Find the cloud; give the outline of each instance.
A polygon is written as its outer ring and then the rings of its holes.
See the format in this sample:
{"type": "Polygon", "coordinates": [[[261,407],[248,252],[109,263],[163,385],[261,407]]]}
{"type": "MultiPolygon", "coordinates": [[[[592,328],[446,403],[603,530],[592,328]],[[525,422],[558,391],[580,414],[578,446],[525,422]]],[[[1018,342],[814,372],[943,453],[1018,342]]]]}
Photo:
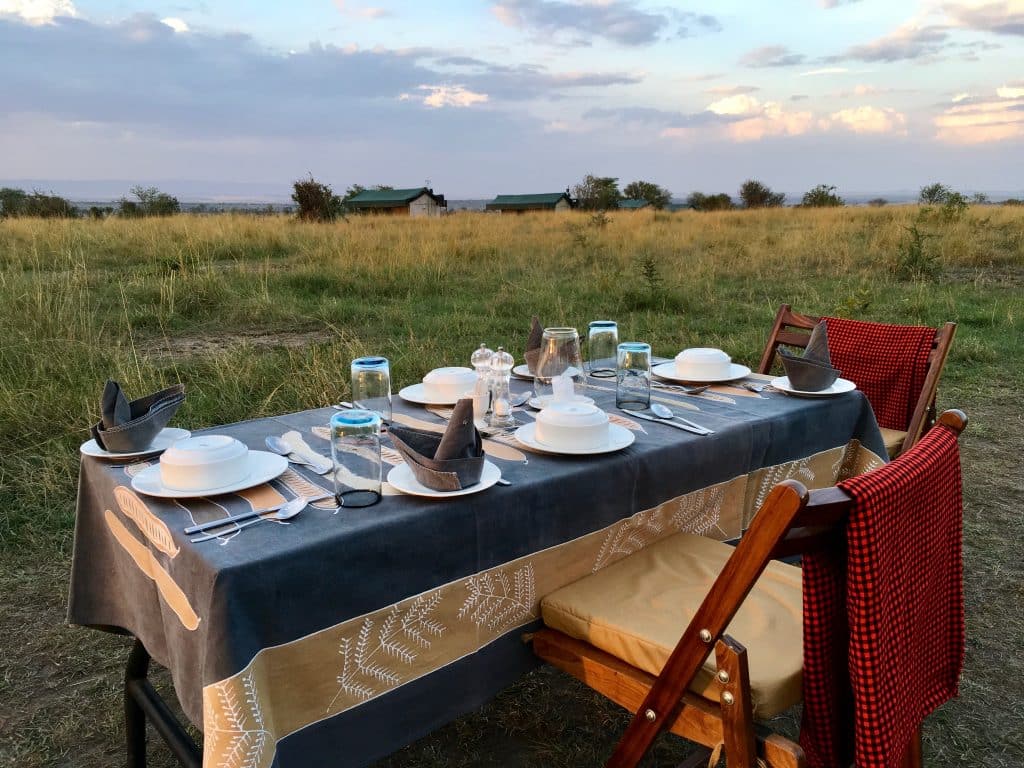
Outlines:
{"type": "MultiPolygon", "coordinates": [[[[490,99],[486,93],[478,93],[468,90],[463,85],[419,85],[418,90],[427,92],[422,100],[423,104],[432,108],[451,107],[464,108],[481,103],[485,103],[490,99]]],[[[408,94],[402,94],[399,98],[403,100],[402,97],[408,97],[408,94]]]]}
{"type": "Polygon", "coordinates": [[[760,103],[757,99],[745,94],[736,94],[738,95],[729,96],[711,103],[707,106],[707,110],[716,114],[723,115],[743,115],[752,114],[758,112],[760,108],[760,103]]]}
{"type": "Polygon", "coordinates": [[[806,100],[810,97],[806,94],[794,94],[789,97],[789,101],[795,101],[793,102],[806,100]]]}
{"type": "Polygon", "coordinates": [[[799,65],[807,58],[802,54],[793,53],[786,47],[778,45],[770,45],[754,49],[743,55],[739,63],[743,66],[760,68],[767,67],[783,67],[799,65]]]}
{"type": "Polygon", "coordinates": [[[833,9],[841,6],[854,4],[862,0],[820,0],[821,7],[828,9],[833,9]]]}
{"type": "Polygon", "coordinates": [[[841,110],[830,115],[830,120],[842,128],[858,134],[873,134],[906,135],[906,119],[904,115],[891,108],[880,108],[872,106],[859,107],[841,110]]]}
{"type": "MultiPolygon", "coordinates": [[[[966,101],[971,99],[972,97],[969,92],[961,92],[952,96],[951,101],[954,103],[958,103],[966,101]]],[[[1004,95],[1000,93],[1000,97],[1004,95]]]]}
{"type": "Polygon", "coordinates": [[[844,67],[827,67],[801,73],[797,76],[802,77],[806,77],[830,75],[835,74],[845,74],[850,71],[844,67]]]}
{"type": "Polygon", "coordinates": [[[160,20],[162,24],[166,25],[176,32],[181,33],[188,32],[190,28],[184,20],[176,17],[167,17],[160,20]]]}
{"type": "Polygon", "coordinates": [[[865,44],[852,46],[839,56],[829,57],[827,61],[836,61],[852,59],[867,62],[890,62],[916,59],[935,56],[942,52],[949,35],[945,27],[933,25],[924,27],[908,26],[901,28],[890,34],[865,44]]]}
{"type": "Polygon", "coordinates": [[[745,114],[750,115],[742,120],[729,124],[725,129],[728,136],[738,142],[758,141],[766,137],[779,136],[797,136],[810,132],[814,126],[814,118],[812,113],[808,111],[793,112],[787,111],[777,102],[768,102],[756,106],[745,114]]]}
{"type": "Polygon", "coordinates": [[[948,108],[940,115],[935,118],[936,136],[940,141],[957,144],[979,144],[1024,138],[1024,88],[1004,88],[997,89],[998,100],[962,102],[948,108]]]}
{"type": "Polygon", "coordinates": [[[703,92],[710,95],[719,95],[726,96],[753,93],[759,91],[760,87],[745,85],[737,85],[735,86],[718,86],[703,90],[703,92]]]}
{"type": "Polygon", "coordinates": [[[62,17],[78,17],[78,12],[71,0],[0,0],[0,17],[11,16],[18,18],[30,24],[44,24],[53,23],[55,19],[62,17]]]}
{"type": "Polygon", "coordinates": [[[356,7],[352,6],[345,0],[334,0],[335,8],[341,13],[346,16],[365,19],[376,19],[391,16],[391,12],[385,9],[377,7],[362,6],[356,7]]]}
{"type": "Polygon", "coordinates": [[[622,45],[631,46],[645,45],[657,42],[673,20],[666,14],[643,11],[627,0],[602,0],[590,3],[568,2],[561,0],[503,0],[493,5],[492,10],[500,22],[508,26],[525,29],[542,36],[569,35],[571,44],[589,46],[594,38],[603,38],[622,45]]]}
{"type": "Polygon", "coordinates": [[[986,1],[976,2],[946,3],[943,8],[956,26],[1003,35],[1024,36],[1024,4],[1018,0],[986,1]]]}
{"type": "Polygon", "coordinates": [[[1017,99],[1024,98],[1024,83],[1020,84],[1012,84],[999,87],[996,92],[998,97],[1002,99],[1017,99]]]}

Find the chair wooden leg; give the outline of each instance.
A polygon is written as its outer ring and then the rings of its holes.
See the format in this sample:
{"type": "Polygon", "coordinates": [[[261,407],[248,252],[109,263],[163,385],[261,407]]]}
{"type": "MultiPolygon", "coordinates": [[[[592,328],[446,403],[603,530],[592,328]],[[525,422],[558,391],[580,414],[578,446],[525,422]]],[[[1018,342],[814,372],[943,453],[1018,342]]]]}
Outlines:
{"type": "Polygon", "coordinates": [[[901,768],[922,768],[922,757],[921,730],[919,726],[915,731],[911,738],[906,750],[901,764],[901,768]]]}
{"type": "Polygon", "coordinates": [[[723,635],[715,647],[719,683],[721,687],[720,697],[727,768],[757,768],[757,755],[750,689],[748,665],[745,648],[728,635],[723,635]]]}

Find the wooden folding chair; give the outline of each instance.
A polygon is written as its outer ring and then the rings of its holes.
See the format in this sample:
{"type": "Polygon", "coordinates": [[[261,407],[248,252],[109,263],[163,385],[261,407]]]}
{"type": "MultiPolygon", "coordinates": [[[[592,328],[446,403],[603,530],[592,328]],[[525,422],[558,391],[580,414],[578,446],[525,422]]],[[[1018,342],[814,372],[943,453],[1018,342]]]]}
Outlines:
{"type": "MultiPolygon", "coordinates": [[[[904,430],[883,427],[881,431],[889,454],[893,458],[909,448],[934,424],[936,415],[935,404],[938,383],[956,331],[956,323],[946,321],[936,332],[928,362],[927,373],[911,417],[904,430]]],[[[811,331],[822,318],[794,312],[789,304],[783,304],[779,308],[758,369],[760,374],[769,374],[776,360],[778,347],[782,345],[805,348],[811,331]]],[[[857,371],[844,371],[843,376],[857,383],[857,371]]]]}
{"type": "MultiPolygon", "coordinates": [[[[796,583],[796,633],[801,626],[800,569],[772,559],[816,552],[842,558],[842,537],[853,500],[837,487],[808,492],[800,483],[789,479],[774,487],[735,550],[722,543],[678,533],[544,598],[541,608],[546,627],[531,636],[535,654],[636,714],[606,764],[607,768],[634,768],[661,732],[668,730],[705,748],[699,758],[724,745],[728,768],[755,768],[760,760],[770,768],[801,768],[806,765],[803,749],[793,740],[755,728],[755,709],[773,697],[773,707],[782,711],[799,702],[802,648],[796,647],[796,687],[786,683],[795,675],[780,667],[792,666],[792,656],[763,659],[765,649],[758,645],[760,671],[752,676],[746,648],[724,631],[736,633],[743,603],[775,600],[774,593],[785,590],[786,568],[796,583]],[[579,619],[595,604],[603,617],[623,615],[636,624],[652,604],[634,596],[640,583],[663,576],[668,551],[694,552],[703,570],[718,570],[703,599],[693,606],[675,603],[653,607],[657,613],[692,612],[692,617],[662,666],[657,674],[645,657],[644,628],[628,627],[621,631],[623,644],[634,644],[631,649],[619,648],[614,654],[553,627],[579,619]],[[613,568],[621,589],[599,579],[613,568]],[[608,609],[620,596],[624,614],[608,609]],[[705,664],[714,650],[715,668],[705,664]],[[655,551],[663,544],[672,550],[655,551]],[[707,557],[716,547],[721,553],[707,557]]],[[[904,767],[920,767],[919,729],[905,752],[904,767]]],[[[946,411],[939,420],[959,433],[967,424],[962,412],[946,411]]],[[[596,637],[595,623],[578,636],[596,637]]],[[[764,612],[755,604],[759,618],[751,624],[764,623],[764,612]]],[[[695,571],[694,580],[711,577],[695,571]]]]}

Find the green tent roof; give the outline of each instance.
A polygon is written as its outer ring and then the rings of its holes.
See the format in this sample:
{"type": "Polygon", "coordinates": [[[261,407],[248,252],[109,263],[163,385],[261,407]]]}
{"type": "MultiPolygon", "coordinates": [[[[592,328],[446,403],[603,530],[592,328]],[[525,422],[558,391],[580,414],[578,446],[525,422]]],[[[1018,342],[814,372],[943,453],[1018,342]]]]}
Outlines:
{"type": "Polygon", "coordinates": [[[508,195],[499,195],[485,207],[489,210],[514,209],[537,209],[554,208],[557,203],[564,198],[571,206],[571,200],[565,192],[557,192],[555,193],[508,195]]]}
{"type": "Polygon", "coordinates": [[[620,201],[619,202],[619,208],[626,209],[638,209],[646,207],[650,205],[649,201],[641,199],[625,199],[620,201]]]}
{"type": "Polygon", "coordinates": [[[441,205],[445,205],[443,196],[435,194],[425,186],[417,188],[378,190],[365,190],[346,201],[346,205],[356,208],[380,208],[399,207],[407,205],[413,200],[424,194],[428,194],[441,205]]]}

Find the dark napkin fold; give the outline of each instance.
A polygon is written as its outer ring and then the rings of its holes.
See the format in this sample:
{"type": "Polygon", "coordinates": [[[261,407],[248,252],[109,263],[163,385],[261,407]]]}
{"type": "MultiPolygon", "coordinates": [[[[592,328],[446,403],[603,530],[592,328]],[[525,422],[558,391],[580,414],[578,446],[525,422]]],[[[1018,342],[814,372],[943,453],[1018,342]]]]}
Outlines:
{"type": "Polygon", "coordinates": [[[101,402],[101,420],[91,428],[92,435],[101,449],[114,453],[128,453],[146,450],[165,427],[185,399],[184,385],[178,384],[144,397],[129,402],[120,385],[112,380],[107,380],[101,402]]]}
{"type": "Polygon", "coordinates": [[[484,456],[481,437],[475,426],[473,418],[473,402],[471,398],[462,398],[456,405],[448,426],[443,434],[394,424],[389,427],[388,432],[396,448],[403,457],[419,483],[436,491],[455,491],[467,488],[479,482],[483,470],[484,456]]]}
{"type": "Polygon", "coordinates": [[[802,356],[794,354],[783,348],[779,350],[783,365],[791,385],[798,390],[813,392],[824,390],[833,384],[842,372],[832,366],[828,342],[828,333],[825,321],[820,321],[811,332],[807,345],[802,356]]]}
{"type": "Polygon", "coordinates": [[[543,327],[537,315],[532,316],[531,328],[526,345],[525,358],[530,374],[536,373],[537,366],[543,341],[543,327]]]}

